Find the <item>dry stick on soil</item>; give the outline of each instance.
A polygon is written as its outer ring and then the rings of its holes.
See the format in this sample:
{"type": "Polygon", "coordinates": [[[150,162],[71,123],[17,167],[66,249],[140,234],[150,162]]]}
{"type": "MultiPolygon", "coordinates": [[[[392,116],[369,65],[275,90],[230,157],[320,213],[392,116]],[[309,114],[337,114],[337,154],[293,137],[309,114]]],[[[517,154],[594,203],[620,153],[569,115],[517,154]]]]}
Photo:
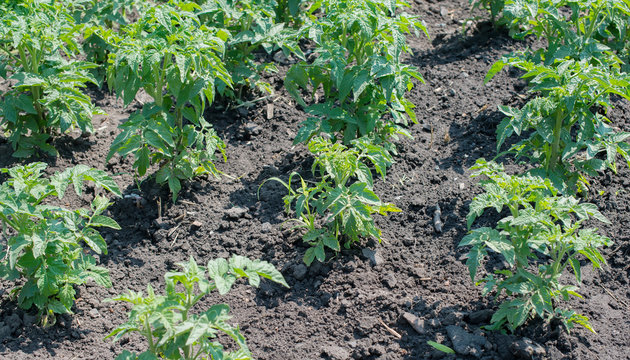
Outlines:
{"type": "Polygon", "coordinates": [[[598,285],[603,289],[616,301],[620,304],[621,304],[630,309],[630,306],[626,303],[623,301],[619,299],[608,289],[601,284],[598,285]]]}
{"type": "Polygon", "coordinates": [[[379,318],[378,320],[382,326],[384,326],[387,331],[398,339],[401,339],[402,337],[400,334],[388,326],[379,318]]]}
{"type": "Polygon", "coordinates": [[[183,221],[187,214],[186,210],[184,210],[184,212],[173,219],[174,220],[172,221],[179,222],[183,221]]]}
{"type": "MultiPolygon", "coordinates": [[[[168,232],[167,237],[169,237],[170,238],[173,233],[183,224],[181,222],[176,225],[178,226],[176,226],[168,232]]],[[[177,236],[175,236],[175,237],[172,242],[171,241],[170,247],[172,247],[177,239],[177,236]]]]}

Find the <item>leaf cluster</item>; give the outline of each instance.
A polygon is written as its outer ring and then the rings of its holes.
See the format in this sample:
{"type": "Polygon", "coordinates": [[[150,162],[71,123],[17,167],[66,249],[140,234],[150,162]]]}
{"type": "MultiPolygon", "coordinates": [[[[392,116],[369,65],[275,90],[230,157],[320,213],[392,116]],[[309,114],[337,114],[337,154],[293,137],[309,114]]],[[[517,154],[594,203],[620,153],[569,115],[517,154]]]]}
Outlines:
{"type": "Polygon", "coordinates": [[[557,188],[567,192],[573,192],[579,184],[588,184],[584,175],[598,176],[598,172],[608,168],[615,172],[617,168],[616,160],[619,155],[629,162],[628,150],[630,146],[627,142],[630,133],[616,130],[611,122],[601,110],[611,108],[611,94],[630,100],[630,76],[614,68],[602,67],[591,63],[592,59],[575,60],[566,58],[556,60],[549,66],[527,59],[522,56],[504,57],[494,65],[488,74],[491,78],[501,67],[508,65],[526,71],[522,77],[528,81],[531,87],[530,92],[539,95],[534,97],[521,108],[502,106],[498,107],[506,116],[497,128],[497,152],[511,135],[529,135],[510,147],[508,151],[519,157],[527,157],[531,162],[540,164],[544,169],[544,173],[553,180],[557,188]]]}
{"type": "Polygon", "coordinates": [[[540,163],[542,168],[535,171],[552,179],[556,187],[567,193],[574,193],[589,187],[585,175],[595,176],[606,168],[616,171],[616,160],[619,154],[628,161],[628,133],[616,131],[605,114],[612,106],[610,99],[612,94],[630,100],[629,80],[627,69],[627,30],[630,17],[630,3],[623,0],[598,0],[594,1],[506,1],[502,9],[503,21],[509,24],[513,37],[520,38],[532,35],[546,40],[548,46],[534,51],[530,49],[519,53],[506,56],[493,65],[486,77],[487,82],[505,66],[512,66],[525,72],[523,77],[530,84],[530,92],[537,95],[520,109],[500,107],[501,111],[507,115],[497,130],[498,150],[508,137],[525,133],[531,135],[511,147],[508,152],[527,157],[534,163],[540,163]]]}
{"type": "Polygon", "coordinates": [[[231,76],[231,83],[219,82],[216,89],[223,96],[232,100],[242,101],[246,90],[255,89],[261,92],[271,94],[273,90],[270,85],[261,79],[261,75],[265,72],[278,72],[275,64],[271,62],[260,62],[255,59],[255,53],[262,50],[268,55],[280,49],[286,56],[293,54],[304,60],[304,56],[298,44],[298,32],[289,27],[288,21],[299,13],[299,8],[300,1],[272,1],[250,0],[245,1],[223,0],[206,0],[201,2],[201,9],[198,14],[203,23],[221,30],[229,35],[226,41],[226,51],[223,59],[226,67],[231,76]]]}
{"type": "Polygon", "coordinates": [[[483,296],[495,290],[498,297],[503,291],[510,298],[499,305],[498,311],[492,316],[492,329],[498,329],[506,325],[512,330],[524,324],[530,317],[539,316],[545,319],[559,318],[569,330],[577,323],[593,331],[586,317],[572,311],[558,308],[556,302],[561,299],[569,300],[570,296],[579,296],[576,286],[559,282],[560,274],[569,267],[573,272],[577,284],[581,284],[581,255],[598,268],[607,263],[598,249],[612,244],[611,240],[598,234],[594,228],[583,228],[582,223],[592,218],[605,223],[610,223],[597,209],[594,204],[582,203],[573,197],[560,195],[549,180],[529,174],[523,175],[507,175],[501,165],[479,159],[473,169],[473,177],[484,175],[486,179],[480,182],[485,192],[473,199],[467,221],[469,230],[476,219],[491,208],[500,214],[506,208],[510,214],[498,221],[495,227],[483,227],[474,229],[462,239],[459,246],[471,246],[466,261],[473,283],[484,259],[489,256],[488,250],[500,254],[509,267],[500,269],[476,282],[483,285],[483,296]]]}
{"type": "Polygon", "coordinates": [[[0,248],[0,277],[18,282],[11,294],[17,295],[18,306],[27,310],[34,306],[38,309],[43,325],[51,325],[55,319],[54,314],[70,313],[75,299],[75,285],[80,285],[91,279],[101,286],[111,287],[107,269],[96,265],[96,259],[86,252],[83,243],[96,254],[107,253],[107,244],[98,231],[99,227],[121,229],[116,222],[103,214],[110,204],[107,198],[97,195],[91,203],[89,209],[70,210],[51,204],[51,197],[62,199],[68,186],[72,185],[77,195],[82,197],[84,181],[91,181],[96,187],[101,187],[119,197],[120,191],[116,184],[105,172],[80,165],[67,169],[48,178],[43,177],[44,163],[33,163],[28,165],[0,169],[2,173],[8,174],[9,179],[0,185],[0,218],[3,228],[2,236],[6,241],[0,248]]]}
{"type": "Polygon", "coordinates": [[[288,286],[280,272],[271,264],[258,260],[251,260],[245,257],[234,255],[229,260],[219,259],[209,261],[206,267],[198,266],[193,257],[186,263],[179,263],[180,271],[166,273],[164,277],[166,286],[164,295],[158,295],[149,284],[146,295],[132,291],[110,300],[127,302],[134,306],[129,313],[129,320],[110,333],[107,337],[113,337],[115,342],[129,333],[137,333],[147,339],[149,349],[139,355],[125,351],[117,357],[118,360],[153,359],[185,359],[189,360],[202,359],[251,359],[251,354],[239,329],[229,324],[229,307],[225,304],[217,304],[200,313],[193,312],[197,303],[216,289],[220,295],[226,295],[238,278],[246,277],[251,285],[257,287],[263,277],[287,287],[288,286]],[[218,339],[221,334],[227,335],[234,343],[230,347],[234,351],[227,351],[218,339]]]}
{"type": "Polygon", "coordinates": [[[162,4],[150,9],[138,21],[123,28],[122,34],[108,39],[113,48],[109,58],[107,74],[109,86],[121,97],[127,106],[142,88],[153,100],[132,116],[129,121],[121,125],[122,131],[114,141],[108,155],[108,161],[116,152],[122,156],[133,154],[135,160],[133,165],[138,175],[143,176],[152,165],[157,165],[156,182],[168,184],[175,200],[181,188],[181,181],[202,174],[219,175],[214,163],[216,151],[221,152],[225,158],[225,145],[203,116],[206,106],[214,100],[217,80],[230,85],[230,76],[223,64],[221,58],[225,50],[226,34],[220,30],[213,29],[201,24],[196,13],[200,8],[193,3],[175,5],[162,4]]]}
{"type": "Polygon", "coordinates": [[[301,126],[293,143],[307,143],[314,136],[324,132],[335,139],[340,137],[347,146],[353,140],[367,135],[378,138],[381,143],[400,134],[410,136],[404,127],[409,121],[416,122],[414,105],[405,98],[405,93],[413,87],[412,77],[423,83],[423,79],[416,68],[402,63],[401,55],[411,52],[405,41],[405,34],[426,32],[425,26],[418,18],[399,11],[406,3],[399,1],[353,1],[318,1],[320,14],[311,18],[301,29],[303,36],[315,44],[314,60],[300,62],[291,67],[285,80],[285,88],[310,116],[301,126]],[[320,90],[324,92],[322,98],[317,94],[320,90]]]}
{"type": "Polygon", "coordinates": [[[101,113],[93,104],[89,97],[80,90],[90,83],[98,83],[89,71],[97,66],[92,63],[76,60],[81,48],[78,41],[82,26],[76,22],[64,6],[58,3],[32,2],[0,5],[0,77],[11,81],[7,91],[0,95],[0,129],[8,134],[8,138],[14,150],[13,157],[28,157],[41,150],[55,156],[57,151],[47,142],[52,134],[64,133],[73,128],[89,133],[93,132],[91,119],[94,114],[101,113]]]}
{"type": "Polygon", "coordinates": [[[326,248],[336,252],[341,250],[341,243],[347,248],[359,241],[361,237],[371,237],[381,241],[381,231],[376,227],[372,215],[376,213],[382,215],[402,211],[392,204],[382,202],[373,190],[372,166],[380,176],[385,177],[387,168],[393,161],[388,151],[364,138],[355,140],[350,148],[320,137],[315,137],[309,143],[309,149],[316,157],[312,169],[313,174],[320,180],[312,185],[296,173],[291,173],[287,183],[278,178],[269,179],[281,183],[290,192],[283,198],[286,212],[296,214],[290,221],[296,223],[295,228],[306,229],[302,239],[311,246],[305,253],[304,262],[309,266],[315,258],[324,263],[326,248]],[[296,175],[300,181],[298,188],[293,188],[293,179],[296,175]]]}

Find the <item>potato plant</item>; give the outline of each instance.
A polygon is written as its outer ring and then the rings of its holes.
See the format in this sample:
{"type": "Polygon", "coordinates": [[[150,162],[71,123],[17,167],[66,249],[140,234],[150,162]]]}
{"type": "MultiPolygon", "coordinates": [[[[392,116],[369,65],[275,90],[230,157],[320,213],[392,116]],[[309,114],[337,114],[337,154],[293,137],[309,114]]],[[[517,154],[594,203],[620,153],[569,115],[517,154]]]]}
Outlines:
{"type": "Polygon", "coordinates": [[[426,32],[426,28],[418,18],[399,11],[406,3],[399,1],[384,2],[380,1],[320,1],[322,15],[314,18],[302,28],[303,35],[315,43],[315,59],[311,61],[302,61],[291,67],[285,80],[286,89],[311,117],[303,122],[294,143],[307,143],[314,136],[325,133],[348,144],[353,140],[365,136],[372,136],[377,143],[383,143],[400,134],[411,136],[404,127],[409,121],[416,122],[414,106],[404,95],[413,87],[412,78],[423,81],[421,76],[414,67],[401,63],[402,54],[411,52],[405,41],[405,34],[426,32]],[[320,89],[324,92],[322,97],[315,96],[320,89]]]}
{"type": "Polygon", "coordinates": [[[114,50],[110,57],[107,74],[109,86],[123,99],[125,106],[131,102],[141,88],[154,100],[147,103],[126,122],[120,126],[122,131],[113,142],[107,160],[117,153],[124,156],[132,153],[135,159],[133,166],[138,176],[142,177],[153,164],[158,167],[155,177],[157,184],[167,184],[175,200],[181,188],[181,181],[203,174],[219,175],[214,163],[217,151],[225,156],[225,145],[203,115],[205,109],[214,99],[216,82],[231,83],[230,77],[221,60],[228,35],[223,30],[216,31],[201,24],[194,12],[200,8],[193,3],[176,5],[159,5],[152,8],[138,21],[124,28],[121,36],[111,39],[114,50]]]}
{"type": "Polygon", "coordinates": [[[316,259],[322,262],[326,259],[325,248],[338,252],[342,249],[340,243],[346,248],[359,241],[361,237],[371,237],[381,241],[381,231],[376,227],[372,215],[376,213],[382,215],[402,211],[391,203],[383,203],[373,191],[373,178],[369,166],[373,166],[378,174],[385,178],[386,169],[393,161],[389,152],[365,139],[357,139],[352,143],[353,147],[349,148],[339,143],[333,143],[320,137],[315,137],[309,143],[309,149],[316,157],[312,168],[313,174],[320,179],[316,184],[310,184],[297,173],[291,174],[287,183],[278,178],[268,179],[281,183],[290,192],[283,198],[286,212],[296,214],[288,221],[296,224],[292,229],[305,229],[303,240],[311,246],[304,255],[304,261],[308,266],[316,259]],[[293,179],[296,175],[301,182],[297,188],[293,188],[293,179]]]}
{"type": "Polygon", "coordinates": [[[107,244],[98,231],[99,227],[121,229],[116,222],[103,214],[110,204],[108,199],[100,195],[95,196],[88,209],[69,210],[51,203],[53,196],[62,199],[68,186],[73,185],[76,194],[81,198],[85,181],[92,181],[95,186],[104,188],[116,196],[120,196],[120,191],[115,182],[105,172],[80,165],[70,168],[47,179],[42,172],[47,166],[43,163],[33,163],[28,165],[0,169],[2,173],[8,174],[9,179],[0,185],[0,221],[3,227],[2,237],[4,241],[0,242],[0,278],[17,281],[10,294],[17,297],[18,306],[26,310],[36,307],[43,325],[52,325],[55,321],[55,314],[70,313],[75,300],[75,285],[81,285],[91,279],[101,286],[111,287],[107,269],[96,265],[96,259],[87,252],[82,243],[97,254],[107,253],[107,244]]]}
{"type": "Polygon", "coordinates": [[[80,33],[80,27],[62,5],[39,2],[20,2],[19,4],[5,5],[0,16],[0,77],[9,81],[9,89],[0,96],[0,129],[8,134],[8,138],[14,150],[13,157],[28,157],[40,150],[53,155],[57,154],[56,149],[47,141],[53,135],[77,128],[84,132],[92,132],[92,116],[100,112],[92,103],[90,97],[82,92],[87,83],[97,83],[89,71],[97,65],[88,62],[75,60],[81,49],[77,39],[80,33]]]}
{"type": "Polygon", "coordinates": [[[508,297],[499,307],[491,319],[493,330],[506,326],[512,330],[522,325],[531,317],[538,316],[547,320],[558,318],[569,330],[577,324],[593,331],[588,319],[584,316],[558,306],[558,300],[568,300],[572,296],[580,297],[577,286],[560,282],[560,276],[567,268],[572,270],[577,284],[581,283],[581,269],[580,258],[584,258],[598,268],[607,263],[599,249],[612,244],[611,240],[598,234],[594,228],[583,228],[583,222],[593,218],[605,223],[610,223],[597,209],[594,204],[584,203],[570,196],[561,196],[548,179],[529,175],[507,175],[501,165],[480,159],[473,168],[473,177],[482,175],[487,178],[481,182],[485,192],[473,199],[467,219],[469,229],[476,219],[490,209],[495,209],[499,214],[504,209],[509,210],[509,214],[498,221],[495,228],[485,227],[474,229],[460,242],[459,246],[470,246],[467,263],[471,278],[477,285],[483,284],[483,295],[495,291],[498,297],[504,292],[508,297]],[[476,276],[483,261],[488,255],[488,249],[499,254],[509,266],[504,269],[499,269],[475,282],[476,276]]]}
{"type": "Polygon", "coordinates": [[[107,337],[113,337],[115,342],[129,333],[137,333],[147,340],[148,350],[138,355],[125,350],[116,360],[157,359],[184,359],[188,360],[203,359],[251,359],[252,357],[245,340],[238,327],[229,324],[229,307],[225,304],[217,304],[202,312],[193,310],[203,298],[215,291],[222,295],[227,294],[238,278],[247,277],[250,285],[257,287],[263,277],[288,287],[282,275],[272,264],[262,261],[234,255],[229,260],[219,259],[209,261],[206,267],[199,266],[192,256],[187,263],[179,263],[180,271],[165,273],[166,290],[164,295],[157,295],[151,286],[147,284],[147,295],[131,291],[111,300],[127,302],[133,305],[128,321],[111,332],[107,337]],[[229,351],[221,343],[226,337],[218,338],[221,334],[232,340],[229,351]]]}

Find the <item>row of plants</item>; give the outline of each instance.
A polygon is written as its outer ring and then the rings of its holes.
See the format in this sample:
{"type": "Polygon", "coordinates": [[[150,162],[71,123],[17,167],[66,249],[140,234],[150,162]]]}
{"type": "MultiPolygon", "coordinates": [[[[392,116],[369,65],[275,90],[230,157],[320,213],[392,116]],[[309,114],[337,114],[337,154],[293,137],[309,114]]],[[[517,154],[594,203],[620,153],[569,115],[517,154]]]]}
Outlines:
{"type": "MultiPolygon", "coordinates": [[[[95,255],[107,254],[107,243],[99,232],[100,228],[121,229],[115,220],[105,215],[107,208],[112,204],[106,195],[121,196],[121,192],[112,178],[103,171],[79,165],[46,178],[43,172],[47,166],[43,163],[32,163],[27,165],[0,169],[8,178],[0,187],[0,220],[3,226],[3,236],[7,241],[0,251],[0,278],[16,283],[9,293],[25,311],[36,307],[42,327],[54,326],[58,314],[71,314],[76,298],[76,287],[90,280],[103,287],[112,287],[108,269],[97,265],[95,255]],[[54,198],[61,200],[71,185],[78,196],[82,198],[85,182],[91,182],[95,193],[89,208],[69,209],[52,204],[54,198]]],[[[263,277],[288,287],[282,275],[272,264],[236,255],[228,259],[209,260],[207,267],[198,266],[193,257],[186,263],[177,264],[182,271],[164,274],[166,286],[164,295],[156,294],[150,284],[146,294],[130,291],[126,294],[105,301],[123,301],[133,304],[128,321],[117,328],[108,336],[117,340],[126,334],[136,332],[147,339],[148,350],[140,354],[124,351],[116,359],[144,359],[173,358],[194,359],[210,357],[216,359],[250,359],[251,354],[238,328],[229,324],[229,307],[224,304],[215,305],[201,313],[192,312],[193,307],[207,295],[216,290],[220,294],[226,294],[240,277],[248,278],[249,284],[257,287],[263,277]],[[237,346],[236,350],[226,350],[216,338],[222,333],[230,337],[237,346]]]]}
{"type": "Polygon", "coordinates": [[[300,174],[292,173],[287,182],[278,178],[270,179],[280,182],[289,192],[284,198],[286,212],[293,217],[287,221],[295,224],[294,229],[303,229],[303,241],[310,245],[304,256],[304,261],[308,266],[316,259],[323,262],[326,258],[326,250],[340,252],[342,244],[346,249],[366,237],[381,241],[381,230],[376,227],[373,216],[402,211],[393,204],[382,202],[374,190],[373,172],[385,180],[387,168],[393,164],[396,153],[395,142],[400,135],[412,137],[407,129],[409,124],[417,122],[413,104],[404,96],[414,85],[413,80],[424,81],[417,69],[402,62],[402,57],[411,52],[405,40],[407,35],[427,34],[426,28],[417,16],[407,14],[403,9],[410,5],[400,1],[327,1],[318,2],[320,12],[317,17],[310,17],[299,30],[303,37],[314,44],[314,59],[299,61],[290,68],[285,79],[285,89],[309,116],[301,123],[294,144],[306,144],[314,158],[312,174],[316,181],[306,181],[300,174]],[[300,180],[295,187],[294,180],[300,180]]]}
{"type": "MultiPolygon", "coordinates": [[[[374,174],[384,178],[396,152],[394,143],[398,135],[410,136],[405,126],[416,121],[413,106],[404,96],[413,86],[412,78],[423,81],[419,73],[400,59],[408,50],[404,36],[426,30],[418,18],[400,10],[409,5],[400,1],[244,1],[214,0],[153,2],[134,0],[100,0],[8,1],[0,5],[0,74],[8,90],[0,95],[0,126],[14,150],[14,157],[27,158],[44,154],[57,155],[53,138],[77,128],[86,133],[93,132],[92,115],[102,114],[85,91],[89,85],[114,91],[127,108],[141,91],[152,98],[123,123],[107,157],[132,155],[135,176],[142,179],[151,171],[157,184],[167,184],[175,202],[183,182],[201,174],[222,175],[215,165],[217,153],[225,157],[225,144],[204,114],[215,100],[233,106],[243,106],[256,96],[273,91],[263,80],[263,73],[277,71],[274,64],[265,60],[278,51],[299,61],[288,70],[285,88],[310,117],[302,124],[294,143],[304,143],[315,158],[313,168],[314,183],[293,173],[284,184],[290,193],[284,198],[288,213],[294,205],[296,227],[305,229],[304,240],[312,246],[303,257],[306,263],[326,260],[325,248],[337,252],[367,237],[382,239],[372,216],[401,210],[380,200],[374,191],[374,174]],[[302,47],[313,48],[308,59],[302,47]],[[299,177],[300,187],[292,187],[299,177]]],[[[110,201],[106,195],[121,196],[120,189],[106,172],[80,165],[46,178],[43,162],[2,169],[6,179],[0,187],[0,217],[6,242],[0,249],[0,277],[16,283],[11,293],[23,310],[37,309],[43,326],[53,326],[57,314],[72,313],[77,287],[90,279],[102,286],[111,286],[107,269],[97,265],[98,255],[107,254],[107,244],[99,232],[99,228],[121,229],[115,220],[106,215],[110,201]],[[93,182],[94,199],[89,208],[69,209],[56,205],[71,185],[81,199],[86,181],[93,182]]],[[[287,286],[281,274],[269,263],[237,256],[209,261],[204,268],[193,259],[178,265],[182,270],[165,274],[166,292],[160,296],[148,285],[146,294],[132,292],[114,299],[134,304],[127,322],[111,333],[115,340],[133,331],[146,338],[149,349],[143,354],[122,353],[120,359],[181,358],[208,358],[243,359],[252,357],[239,330],[228,324],[228,306],[219,304],[199,314],[190,310],[212,290],[225,294],[238,278],[245,277],[256,287],[263,277],[287,286]],[[223,332],[237,344],[226,350],[216,338],[223,332]]]]}
{"type": "Polygon", "coordinates": [[[92,102],[84,90],[88,85],[105,86],[122,99],[126,108],[141,90],[153,99],[121,126],[122,131],[112,145],[108,160],[115,154],[133,156],[135,175],[141,178],[152,168],[157,184],[167,184],[175,199],[183,181],[201,174],[219,174],[214,164],[217,152],[225,157],[225,145],[202,114],[219,95],[226,102],[242,102],[255,89],[272,90],[260,80],[263,72],[275,71],[274,64],[254,61],[255,51],[263,50],[270,53],[279,49],[285,53],[304,57],[298,45],[298,32],[291,28],[292,23],[275,23],[276,17],[291,18],[295,10],[295,2],[239,1],[215,1],[150,3],[146,1],[49,1],[3,2],[0,23],[0,75],[8,85],[8,90],[2,94],[0,126],[14,149],[13,156],[25,158],[42,152],[57,155],[50,138],[77,128],[86,134],[94,131],[91,120],[93,115],[102,113],[92,102]]]}
{"type": "Polygon", "coordinates": [[[488,8],[496,24],[508,27],[511,36],[517,39],[532,37],[547,45],[537,49],[529,49],[504,56],[492,66],[486,77],[486,83],[507,65],[520,70],[529,87],[530,97],[522,107],[498,106],[506,116],[497,129],[497,158],[510,155],[518,161],[524,159],[527,170],[523,174],[508,175],[501,164],[480,158],[472,169],[472,177],[485,176],[481,184],[485,191],[472,200],[468,217],[468,229],[489,209],[495,209],[500,218],[494,227],[475,228],[461,241],[460,246],[470,246],[466,262],[475,285],[483,285],[482,295],[492,294],[503,300],[491,320],[491,329],[507,328],[514,330],[536,316],[548,321],[559,319],[568,330],[577,324],[594,331],[586,317],[559,304],[560,300],[568,301],[572,296],[582,297],[577,292],[581,279],[581,267],[585,258],[597,269],[607,263],[599,249],[612,244],[611,240],[597,233],[597,229],[583,226],[584,222],[591,219],[609,223],[595,205],[582,201],[589,196],[589,179],[608,169],[616,173],[619,155],[630,164],[628,138],[630,134],[619,130],[606,115],[618,99],[630,100],[629,47],[630,2],[618,0],[571,1],[471,1],[473,8],[488,8]],[[488,249],[500,256],[508,266],[476,279],[481,267],[490,256],[488,249]],[[575,284],[567,284],[559,278],[567,268],[573,272],[575,284]],[[502,150],[509,137],[517,137],[506,150],[502,150]]]}

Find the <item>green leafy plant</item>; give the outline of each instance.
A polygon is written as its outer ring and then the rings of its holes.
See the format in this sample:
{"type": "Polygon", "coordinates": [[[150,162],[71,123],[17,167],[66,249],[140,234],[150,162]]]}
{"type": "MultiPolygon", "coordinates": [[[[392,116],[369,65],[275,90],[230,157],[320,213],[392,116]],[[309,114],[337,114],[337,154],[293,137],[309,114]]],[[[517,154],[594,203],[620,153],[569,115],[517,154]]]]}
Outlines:
{"type": "Polygon", "coordinates": [[[486,179],[481,182],[485,192],[473,199],[467,219],[468,229],[489,207],[500,213],[505,207],[510,213],[498,221],[496,227],[483,227],[475,229],[462,239],[459,246],[471,246],[466,261],[473,283],[483,260],[488,256],[488,249],[501,255],[510,268],[496,270],[494,274],[489,274],[475,283],[483,285],[483,295],[495,290],[498,297],[503,291],[510,298],[501,303],[491,320],[491,329],[498,329],[506,325],[512,330],[524,324],[530,317],[538,316],[548,320],[558,317],[569,330],[577,324],[593,331],[588,318],[573,311],[559,308],[557,303],[559,299],[569,300],[570,296],[579,296],[576,286],[560,283],[560,276],[565,269],[571,268],[577,283],[581,283],[581,270],[580,257],[584,257],[597,268],[607,263],[598,248],[611,245],[611,240],[596,233],[596,228],[582,228],[583,222],[591,218],[606,223],[610,223],[597,209],[594,204],[582,203],[572,197],[559,195],[549,180],[530,175],[509,175],[505,173],[502,165],[479,159],[473,169],[473,177],[484,175],[486,179]]]}
{"type": "Polygon", "coordinates": [[[485,8],[489,10],[494,21],[500,26],[506,26],[510,31],[511,36],[520,40],[531,34],[550,41],[549,48],[556,48],[552,43],[571,42],[579,38],[595,40],[619,50],[625,47],[624,40],[628,40],[628,26],[627,22],[630,17],[630,3],[626,0],[602,0],[586,1],[564,0],[471,0],[473,8],[485,8]]]}
{"type": "Polygon", "coordinates": [[[249,284],[257,287],[263,277],[288,287],[281,273],[272,265],[266,262],[234,255],[229,260],[219,259],[209,261],[206,268],[199,266],[192,257],[187,263],[178,263],[182,271],[166,273],[165,278],[166,286],[165,295],[156,295],[151,285],[147,285],[147,295],[130,291],[126,294],[112,299],[131,303],[133,307],[129,314],[129,321],[115,329],[108,337],[114,337],[115,342],[127,334],[136,332],[148,340],[148,350],[138,355],[127,351],[117,356],[118,360],[153,359],[184,359],[188,360],[205,359],[246,360],[252,357],[245,340],[238,328],[229,324],[229,307],[225,304],[212,305],[208,310],[198,313],[192,313],[195,306],[205,297],[216,290],[222,295],[228,292],[237,279],[244,277],[248,278],[249,284]],[[217,338],[221,333],[226,335],[233,340],[235,351],[227,351],[217,338]]]}
{"type": "Polygon", "coordinates": [[[97,65],[83,61],[77,61],[76,57],[80,50],[77,38],[80,33],[80,26],[75,23],[71,15],[65,11],[63,6],[32,1],[16,4],[3,13],[0,19],[0,77],[10,80],[9,90],[0,95],[0,129],[6,132],[14,150],[13,157],[27,157],[32,155],[39,149],[53,155],[57,153],[53,146],[47,143],[51,135],[59,132],[64,133],[76,126],[84,132],[93,132],[91,120],[94,114],[101,113],[92,103],[91,98],[80,90],[88,83],[97,83],[89,71],[97,65]]]}
{"type": "MultiPolygon", "coordinates": [[[[298,32],[286,27],[283,22],[276,22],[276,10],[284,11],[288,4],[283,4],[273,1],[251,0],[244,1],[226,0],[209,0],[201,1],[202,9],[199,13],[200,18],[208,25],[225,30],[231,35],[226,42],[226,52],[224,58],[225,65],[231,75],[231,83],[218,82],[217,89],[221,95],[241,103],[245,96],[245,91],[254,88],[263,93],[273,94],[272,86],[261,79],[263,73],[277,72],[277,67],[272,63],[261,61],[255,59],[255,52],[263,50],[268,54],[280,49],[287,56],[293,53],[304,60],[304,56],[297,42],[298,32]]],[[[289,1],[291,9],[296,11],[295,6],[296,1],[289,1]]],[[[282,18],[287,16],[283,13],[282,18]]]]}
{"type": "Polygon", "coordinates": [[[509,64],[526,72],[523,76],[531,85],[531,92],[540,94],[520,109],[503,106],[498,107],[507,117],[502,121],[497,130],[497,151],[501,148],[507,138],[513,135],[529,134],[529,135],[510,147],[509,152],[529,158],[533,163],[541,164],[544,174],[552,179],[555,185],[562,191],[575,192],[578,184],[588,185],[585,175],[598,176],[597,172],[608,168],[616,172],[616,159],[619,153],[626,161],[630,161],[628,154],[630,146],[626,141],[630,133],[615,130],[610,121],[603,113],[612,106],[610,96],[614,94],[630,100],[630,76],[621,72],[613,67],[609,68],[591,64],[589,60],[558,59],[553,64],[548,66],[526,59],[522,56],[502,58],[490,71],[487,79],[491,78],[501,67],[509,64]]]}
{"type": "Polygon", "coordinates": [[[381,241],[381,232],[376,226],[372,217],[374,213],[385,215],[390,212],[402,211],[392,204],[381,202],[373,190],[373,178],[368,164],[374,167],[378,174],[385,177],[387,167],[392,161],[390,154],[381,147],[374,145],[367,139],[357,139],[352,143],[354,147],[350,148],[338,143],[333,143],[320,137],[314,137],[309,144],[309,149],[316,157],[312,170],[314,175],[319,176],[320,181],[312,185],[308,183],[297,173],[291,173],[287,183],[278,178],[267,179],[281,183],[290,192],[283,198],[286,212],[291,214],[294,205],[295,217],[288,221],[296,223],[295,229],[305,229],[303,240],[311,246],[304,255],[304,262],[309,266],[315,258],[322,262],[326,259],[325,248],[340,252],[340,241],[348,249],[352,243],[360,241],[360,237],[372,237],[381,241]],[[300,178],[300,186],[294,190],[292,179],[296,176],[300,178]]]}
{"type": "Polygon", "coordinates": [[[81,48],[87,60],[98,65],[91,72],[101,87],[106,77],[107,63],[109,55],[113,49],[109,39],[118,35],[120,28],[133,22],[133,18],[141,16],[151,6],[150,2],[135,0],[55,0],[62,4],[70,14],[71,13],[76,22],[81,25],[81,48]]]}
{"type": "Polygon", "coordinates": [[[51,204],[52,196],[62,199],[68,186],[73,185],[76,194],[81,198],[83,181],[92,181],[95,186],[102,187],[119,197],[120,191],[115,182],[105,172],[80,165],[55,174],[48,179],[41,174],[47,165],[43,163],[34,163],[29,165],[0,169],[2,173],[8,174],[9,178],[0,185],[0,219],[2,223],[4,244],[0,243],[0,277],[19,282],[10,293],[17,296],[18,306],[27,310],[35,306],[38,310],[43,325],[54,324],[56,314],[70,313],[75,299],[75,285],[80,285],[91,279],[101,286],[111,287],[107,269],[97,266],[95,258],[85,252],[84,243],[97,254],[107,253],[107,244],[97,229],[101,227],[120,229],[116,221],[102,214],[110,204],[107,198],[97,194],[88,209],[70,210],[51,204]]]}
{"type": "Polygon", "coordinates": [[[276,23],[283,23],[288,24],[292,23],[297,26],[302,24],[303,20],[302,18],[304,14],[302,7],[309,5],[311,5],[309,1],[303,0],[277,0],[275,8],[276,19],[276,23]]]}
{"type": "Polygon", "coordinates": [[[181,188],[181,181],[202,174],[210,174],[218,176],[219,172],[214,165],[215,153],[219,150],[225,159],[225,145],[203,115],[206,106],[214,100],[216,81],[231,84],[230,76],[223,65],[221,57],[224,52],[224,42],[228,36],[223,30],[216,31],[201,24],[194,12],[200,8],[194,2],[175,5],[159,5],[152,8],[137,22],[124,28],[122,37],[112,39],[114,51],[110,56],[107,83],[122,97],[125,104],[130,104],[141,87],[153,100],[121,126],[122,131],[113,142],[107,160],[117,153],[123,156],[133,154],[135,158],[133,166],[140,177],[144,176],[151,165],[157,165],[156,180],[159,184],[167,183],[175,200],[181,188]]]}
{"type": "Polygon", "coordinates": [[[371,136],[382,143],[399,134],[410,135],[404,127],[410,120],[416,122],[414,105],[404,96],[413,86],[412,78],[424,81],[416,69],[401,62],[401,56],[411,51],[405,41],[405,34],[414,32],[417,36],[420,30],[426,32],[426,28],[419,19],[397,10],[408,5],[401,1],[321,1],[321,14],[303,27],[302,33],[316,44],[314,62],[302,61],[291,67],[285,80],[285,86],[288,92],[311,116],[302,124],[294,143],[307,143],[313,137],[323,132],[335,138],[340,137],[345,145],[362,136],[371,136]],[[311,96],[303,97],[301,92],[305,92],[311,96]],[[318,93],[320,89],[324,91],[321,98],[318,93]]]}

